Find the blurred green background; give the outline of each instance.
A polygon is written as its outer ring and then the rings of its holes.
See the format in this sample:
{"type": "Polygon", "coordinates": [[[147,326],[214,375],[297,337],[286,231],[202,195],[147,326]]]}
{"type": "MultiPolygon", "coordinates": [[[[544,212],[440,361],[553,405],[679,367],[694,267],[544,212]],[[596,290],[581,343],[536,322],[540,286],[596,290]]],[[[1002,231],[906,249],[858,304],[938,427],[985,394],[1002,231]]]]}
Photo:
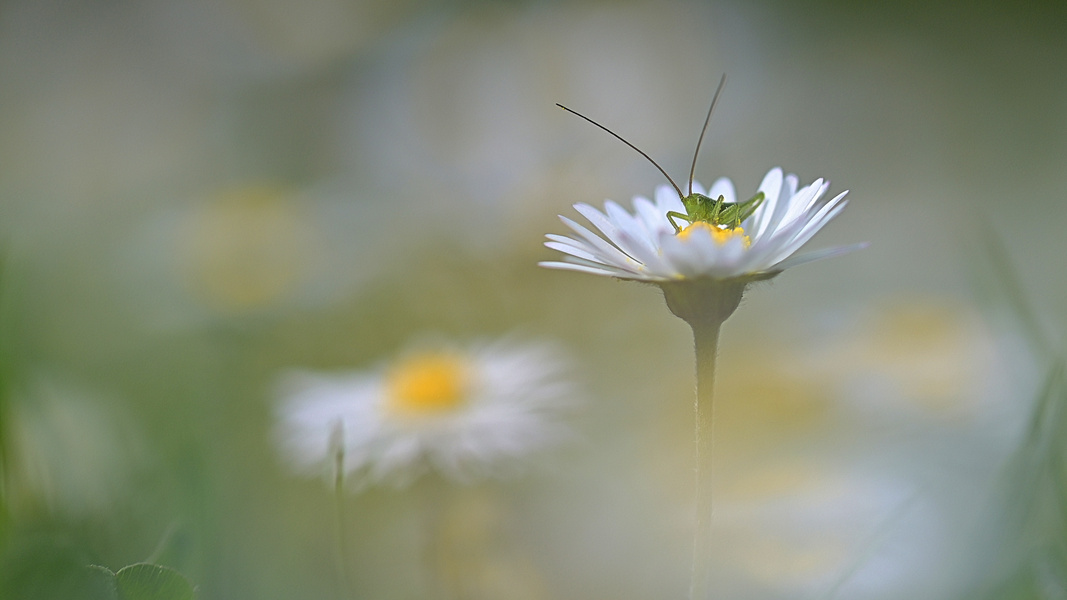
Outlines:
{"type": "Polygon", "coordinates": [[[683,598],[688,585],[691,526],[691,343],[686,325],[670,316],[656,288],[535,267],[554,254],[539,244],[574,202],[626,201],[665,182],[639,155],[553,105],[559,101],[599,120],[655,157],[676,179],[684,178],[707,104],[722,72],[730,76],[696,169],[702,183],[730,175],[743,196],[774,166],[850,190],[851,206],[811,243],[815,247],[871,241],[863,252],[798,268],[751,290],[722,337],[717,410],[720,554],[715,573],[725,599],[1067,598],[1063,384],[1056,369],[1067,312],[1064,229],[1067,224],[1067,3],[654,2],[450,2],[426,0],[5,0],[0,3],[0,334],[2,489],[0,598],[77,598],[85,594],[83,565],[121,566],[150,558],[184,572],[204,599],[339,598],[330,489],[287,472],[273,445],[273,384],[284,369],[355,370],[376,363],[427,334],[466,340],[512,334],[560,340],[572,353],[585,400],[571,423],[581,440],[546,458],[524,478],[454,490],[440,533],[426,533],[423,484],[407,490],[374,489],[348,499],[349,569],[358,599],[426,598],[428,536],[442,535],[461,552],[471,600],[683,598]]]}

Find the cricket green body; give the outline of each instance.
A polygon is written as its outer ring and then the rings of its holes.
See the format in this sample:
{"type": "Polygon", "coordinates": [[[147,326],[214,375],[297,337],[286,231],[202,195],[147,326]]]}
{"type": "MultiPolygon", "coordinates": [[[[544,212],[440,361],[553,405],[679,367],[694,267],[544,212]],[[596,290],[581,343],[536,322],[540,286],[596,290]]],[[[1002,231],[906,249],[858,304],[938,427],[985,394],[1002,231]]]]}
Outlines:
{"type": "Polygon", "coordinates": [[[665,215],[678,234],[684,229],[679,226],[677,220],[690,224],[705,223],[719,229],[735,229],[758,208],[765,198],[764,192],[760,192],[748,200],[740,203],[727,203],[722,195],[715,199],[705,195],[692,192],[693,175],[695,171],[699,150],[711,116],[726,79],[724,74],[716,91],[704,122],[694,155],[689,178],[689,194],[684,196],[681,189],[665,170],[646,153],[613,131],[590,118],[557,103],[560,108],[577,116],[605,131],[643,156],[664,175],[678,194],[686,211],[685,214],[675,211],[669,211],[665,215]]]}
{"type": "Polygon", "coordinates": [[[746,201],[738,203],[726,203],[724,198],[721,194],[716,200],[697,192],[681,198],[687,214],[671,211],[666,215],[677,233],[681,230],[675,219],[690,223],[705,222],[715,226],[724,226],[730,228],[738,227],[746,219],[753,214],[763,201],[765,197],[764,192],[759,192],[753,197],[746,201]]]}

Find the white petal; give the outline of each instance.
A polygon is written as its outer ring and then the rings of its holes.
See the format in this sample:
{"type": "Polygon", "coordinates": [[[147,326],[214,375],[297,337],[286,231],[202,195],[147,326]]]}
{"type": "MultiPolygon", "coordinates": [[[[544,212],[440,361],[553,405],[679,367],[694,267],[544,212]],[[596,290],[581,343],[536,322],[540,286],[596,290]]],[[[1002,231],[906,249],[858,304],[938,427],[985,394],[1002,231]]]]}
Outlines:
{"type": "Polygon", "coordinates": [[[799,220],[787,226],[781,226],[768,232],[759,240],[753,241],[745,256],[743,263],[740,267],[747,271],[763,271],[779,260],[782,248],[789,244],[803,228],[805,223],[799,220]]]}
{"type": "MultiPolygon", "coordinates": [[[[605,206],[610,215],[606,217],[588,205],[575,205],[579,210],[605,233],[613,244],[620,249],[631,259],[614,265],[636,274],[642,274],[646,266],[654,270],[662,270],[664,266],[655,243],[645,232],[643,225],[629,213],[613,202],[608,201],[605,206]]],[[[604,263],[604,259],[595,262],[604,263]]]]}
{"type": "Polygon", "coordinates": [[[668,212],[679,212],[686,215],[686,210],[675,190],[669,186],[664,185],[657,187],[655,197],[657,207],[659,211],[665,215],[668,212]]]}
{"type": "Polygon", "coordinates": [[[700,229],[691,233],[688,237],[684,239],[672,234],[661,235],[661,245],[665,258],[673,268],[675,273],[688,277],[692,277],[705,274],[706,270],[715,263],[716,244],[708,231],[700,229]]]}
{"type": "Polygon", "coordinates": [[[546,234],[546,236],[549,240],[566,244],[579,248],[588,250],[592,249],[584,241],[572,239],[573,238],[557,234],[546,234]]]}
{"type": "Polygon", "coordinates": [[[758,189],[766,195],[762,204],[758,207],[753,215],[754,230],[749,234],[753,242],[759,239],[767,230],[780,196],[783,180],[782,170],[776,166],[766,174],[758,189]]]}
{"type": "Polygon", "coordinates": [[[615,224],[620,233],[626,234],[628,247],[622,248],[629,253],[631,247],[637,245],[646,250],[654,249],[655,245],[641,220],[630,213],[614,202],[609,201],[604,204],[609,219],[615,224]]]}
{"type": "Polygon", "coordinates": [[[783,187],[782,198],[787,199],[795,195],[799,185],[799,179],[797,175],[793,174],[787,174],[783,180],[783,187]]]}
{"type": "Polygon", "coordinates": [[[620,276],[620,273],[613,269],[600,269],[588,266],[568,262],[548,261],[543,261],[538,263],[539,266],[549,268],[563,270],[569,270],[607,276],[620,276]]]}
{"type": "Polygon", "coordinates": [[[577,233],[588,242],[591,246],[595,248],[605,263],[612,264],[619,266],[625,265],[632,259],[617,248],[579,224],[565,217],[560,216],[561,221],[577,233]]]}
{"type": "Polygon", "coordinates": [[[656,243],[657,238],[660,231],[669,231],[672,229],[664,214],[650,201],[646,197],[634,197],[633,204],[636,212],[642,222],[651,241],[654,247],[659,247],[656,243]]]}
{"type": "Polygon", "coordinates": [[[782,189],[777,202],[772,213],[770,213],[767,228],[764,235],[771,235],[781,222],[790,205],[790,201],[796,194],[797,188],[799,181],[796,175],[789,174],[784,177],[782,189]]]}
{"type": "Polygon", "coordinates": [[[581,249],[562,243],[549,241],[544,243],[546,247],[580,258],[597,263],[603,263],[596,255],[581,249]]]}
{"type": "Polygon", "coordinates": [[[783,260],[798,250],[805,243],[819,231],[823,225],[831,220],[844,209],[847,203],[841,203],[836,206],[830,207],[829,211],[825,213],[820,212],[819,216],[811,222],[814,226],[806,226],[811,223],[806,223],[803,232],[797,235],[787,244],[783,246],[779,254],[774,260],[775,264],[779,261],[783,260]]]}
{"type": "Polygon", "coordinates": [[[775,265],[776,268],[782,270],[802,264],[831,257],[843,255],[869,246],[868,242],[850,245],[828,248],[793,256],[775,265]]]}
{"type": "MultiPolygon", "coordinates": [[[[609,200],[605,207],[616,214],[612,216],[605,216],[590,205],[580,204],[575,205],[576,209],[606,235],[611,243],[631,259],[644,263],[643,257],[647,257],[652,249],[652,244],[644,234],[643,229],[631,215],[609,200]]],[[[622,264],[630,264],[628,261],[622,264]]]]}
{"type": "Polygon", "coordinates": [[[837,205],[841,204],[842,208],[848,203],[844,198],[848,191],[846,190],[826,203],[813,215],[807,218],[804,226],[797,236],[805,235],[812,227],[816,231],[822,228],[830,219],[824,216],[837,205]]]}
{"type": "Polygon", "coordinates": [[[795,219],[807,211],[812,204],[817,200],[820,194],[820,190],[823,186],[823,179],[817,179],[811,184],[801,189],[787,201],[787,209],[779,222],[775,224],[777,226],[788,225],[795,219]]]}
{"type": "Polygon", "coordinates": [[[722,276],[730,276],[739,274],[736,268],[743,258],[746,251],[743,238],[739,237],[733,237],[727,241],[718,248],[717,257],[718,266],[722,271],[722,276]]]}
{"type": "Polygon", "coordinates": [[[371,478],[377,481],[385,480],[397,471],[404,470],[412,466],[420,457],[422,453],[422,446],[419,439],[416,435],[408,435],[404,436],[398,436],[384,444],[375,457],[373,465],[371,478]]]}
{"type": "Polygon", "coordinates": [[[734,186],[732,182],[729,178],[723,177],[715,181],[706,195],[713,200],[717,200],[720,195],[724,197],[724,202],[733,204],[737,202],[737,198],[734,186]]]}
{"type": "Polygon", "coordinates": [[[635,260],[647,270],[657,272],[661,272],[665,270],[669,270],[669,267],[660,255],[658,245],[648,239],[640,240],[629,239],[629,233],[624,231],[619,233],[620,241],[625,243],[627,249],[631,250],[631,254],[635,260]]]}
{"type": "Polygon", "coordinates": [[[592,246],[581,240],[574,239],[569,237],[552,234],[546,234],[546,237],[553,241],[570,247],[580,251],[596,255],[600,253],[592,246]]]}
{"type": "Polygon", "coordinates": [[[594,207],[585,203],[578,203],[574,205],[575,210],[584,217],[605,236],[612,241],[617,232],[615,225],[609,220],[607,216],[594,207]]]}

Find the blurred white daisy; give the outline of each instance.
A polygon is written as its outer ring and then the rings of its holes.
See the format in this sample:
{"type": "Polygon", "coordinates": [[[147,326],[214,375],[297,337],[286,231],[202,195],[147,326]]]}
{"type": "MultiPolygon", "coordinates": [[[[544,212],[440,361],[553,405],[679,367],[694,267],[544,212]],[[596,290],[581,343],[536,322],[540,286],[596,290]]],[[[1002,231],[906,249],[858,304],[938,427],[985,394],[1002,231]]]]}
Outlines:
{"type": "Polygon", "coordinates": [[[692,191],[716,202],[721,196],[723,213],[733,205],[754,207],[750,214],[737,223],[715,223],[689,216],[691,223],[680,217],[669,218],[668,213],[688,214],[682,200],[673,188],[665,185],[657,188],[654,203],[642,196],[634,197],[632,214],[609,199],[603,212],[584,202],[573,206],[599,231],[600,235],[562,215],[561,219],[578,237],[549,234],[545,246],[565,253],[564,261],[542,261],[540,266],[578,271],[640,281],[665,282],[696,278],[725,279],[765,279],[795,265],[851,251],[862,245],[831,248],[796,256],[792,255],[844,208],[846,191],[828,200],[821,200],[830,185],[821,178],[798,190],[798,176],[791,174],[785,176],[779,167],[767,172],[757,191],[763,198],[762,202],[738,203],[733,184],[727,177],[718,179],[707,192],[697,183],[693,182],[692,191]]]}
{"type": "Polygon", "coordinates": [[[374,369],[347,374],[291,373],[283,377],[280,387],[278,439],[285,458],[301,473],[328,473],[340,456],[345,476],[359,485],[387,482],[405,485],[430,468],[451,479],[464,482],[507,473],[531,453],[552,446],[568,437],[568,431],[558,418],[573,401],[572,384],[562,377],[565,363],[559,348],[547,343],[523,343],[507,340],[468,346],[413,350],[374,369]]]}

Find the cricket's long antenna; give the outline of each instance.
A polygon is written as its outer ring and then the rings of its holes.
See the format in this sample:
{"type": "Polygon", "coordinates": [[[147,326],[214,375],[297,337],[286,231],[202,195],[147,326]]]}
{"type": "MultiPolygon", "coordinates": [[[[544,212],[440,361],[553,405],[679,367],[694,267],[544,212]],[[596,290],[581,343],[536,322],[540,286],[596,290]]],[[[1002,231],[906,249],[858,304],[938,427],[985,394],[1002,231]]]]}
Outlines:
{"type": "Polygon", "coordinates": [[[661,166],[645,153],[629,142],[611,130],[593,120],[569,108],[557,103],[556,106],[581,118],[604,130],[640,154],[649,161],[664,175],[674,188],[678,194],[680,199],[685,198],[680,188],[661,166]]]}
{"type": "Polygon", "coordinates": [[[726,81],[726,74],[724,73],[721,78],[718,86],[710,106],[699,137],[694,155],[688,182],[688,189],[689,195],[692,195],[692,189],[695,170],[697,162],[697,158],[704,136],[709,124],[711,115],[726,81]]]}

